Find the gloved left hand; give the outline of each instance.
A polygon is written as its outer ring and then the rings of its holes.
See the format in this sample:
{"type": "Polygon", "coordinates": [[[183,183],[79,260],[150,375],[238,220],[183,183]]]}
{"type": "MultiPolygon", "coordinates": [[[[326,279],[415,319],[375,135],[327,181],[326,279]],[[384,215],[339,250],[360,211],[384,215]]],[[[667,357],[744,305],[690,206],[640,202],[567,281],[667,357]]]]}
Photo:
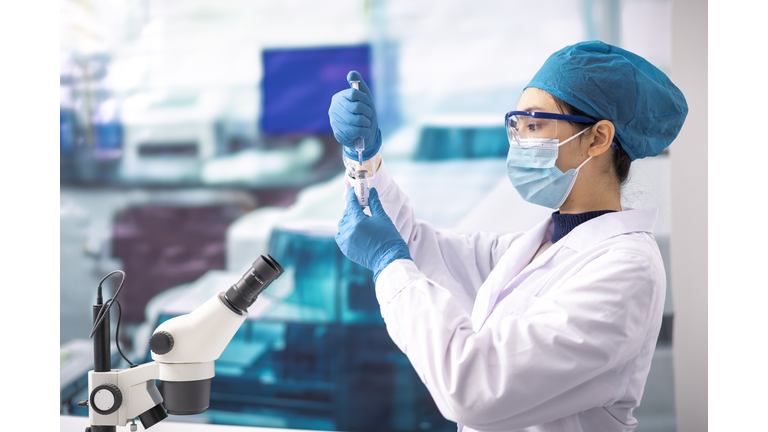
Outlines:
{"type": "Polygon", "coordinates": [[[378,127],[377,116],[372,94],[368,86],[357,71],[350,71],[347,76],[347,82],[354,81],[359,81],[359,90],[351,88],[340,91],[332,97],[329,113],[330,122],[335,138],[343,145],[344,153],[347,158],[358,160],[358,155],[354,147],[355,138],[363,138],[365,147],[362,159],[368,160],[377,154],[382,143],[381,132],[378,127]]]}
{"type": "Polygon", "coordinates": [[[358,203],[353,187],[347,193],[347,204],[343,216],[338,225],[339,231],[335,238],[338,245],[345,256],[351,260],[373,271],[375,283],[380,272],[393,261],[399,259],[412,259],[407,245],[384,210],[375,188],[371,188],[369,192],[369,204],[372,216],[366,215],[358,203]]]}

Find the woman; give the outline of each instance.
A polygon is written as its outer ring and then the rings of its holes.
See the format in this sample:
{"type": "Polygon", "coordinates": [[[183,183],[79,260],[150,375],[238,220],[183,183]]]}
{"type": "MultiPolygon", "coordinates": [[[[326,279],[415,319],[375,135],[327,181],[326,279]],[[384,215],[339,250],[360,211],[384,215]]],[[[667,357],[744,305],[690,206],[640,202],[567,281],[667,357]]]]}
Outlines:
{"type": "MultiPolygon", "coordinates": [[[[631,412],[639,406],[660,327],[665,295],[665,272],[652,232],[657,211],[622,208],[619,194],[632,160],[657,155],[676,138],[688,111],[683,95],[662,72],[642,58],[616,47],[596,41],[574,44],[551,55],[523,92],[516,109],[505,116],[510,143],[507,165],[510,181],[525,200],[559,210],[527,232],[510,234],[478,233],[469,236],[443,231],[415,218],[408,199],[390,176],[379,152],[381,141],[370,91],[361,81],[359,90],[347,89],[334,96],[329,113],[336,138],[343,145],[349,166],[355,166],[354,138],[365,138],[364,168],[376,173],[370,180],[370,217],[363,212],[349,186],[355,180],[347,179],[347,204],[336,239],[344,255],[374,271],[377,298],[390,336],[409,359],[445,417],[460,424],[459,431],[633,431],[637,423],[631,412]]],[[[351,72],[349,80],[360,80],[358,73],[351,72]]]]}

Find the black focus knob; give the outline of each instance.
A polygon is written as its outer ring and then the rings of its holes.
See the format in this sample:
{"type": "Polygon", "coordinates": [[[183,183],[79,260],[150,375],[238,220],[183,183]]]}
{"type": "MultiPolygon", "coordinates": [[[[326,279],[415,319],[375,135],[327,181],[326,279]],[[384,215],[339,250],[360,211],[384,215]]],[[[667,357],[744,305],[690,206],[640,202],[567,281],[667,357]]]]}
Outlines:
{"type": "Polygon", "coordinates": [[[98,386],[91,392],[90,399],[90,407],[99,414],[104,415],[110,414],[118,410],[122,403],[122,394],[118,387],[114,384],[103,384],[98,386]]]}
{"type": "Polygon", "coordinates": [[[156,354],[161,355],[166,354],[172,350],[174,345],[174,340],[171,334],[164,331],[160,331],[153,334],[153,335],[150,339],[149,344],[151,351],[156,354]]]}

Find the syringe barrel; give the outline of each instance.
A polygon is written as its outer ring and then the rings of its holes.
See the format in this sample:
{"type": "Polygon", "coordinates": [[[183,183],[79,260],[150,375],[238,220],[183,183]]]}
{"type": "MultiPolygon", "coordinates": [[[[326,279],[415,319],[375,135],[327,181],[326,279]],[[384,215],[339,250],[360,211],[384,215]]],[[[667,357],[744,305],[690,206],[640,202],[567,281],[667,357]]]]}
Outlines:
{"type": "Polygon", "coordinates": [[[367,170],[357,170],[355,173],[356,178],[354,188],[358,203],[362,207],[368,207],[369,188],[367,174],[368,174],[367,170]]]}

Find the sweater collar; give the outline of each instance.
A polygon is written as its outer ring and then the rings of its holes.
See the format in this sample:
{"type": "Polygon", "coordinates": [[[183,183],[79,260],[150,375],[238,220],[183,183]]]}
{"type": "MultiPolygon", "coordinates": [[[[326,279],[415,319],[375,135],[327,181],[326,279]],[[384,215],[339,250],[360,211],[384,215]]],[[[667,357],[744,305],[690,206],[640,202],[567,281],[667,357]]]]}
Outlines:
{"type": "Polygon", "coordinates": [[[613,210],[600,210],[574,214],[562,214],[558,211],[552,214],[552,218],[554,223],[554,227],[550,242],[555,243],[564,237],[579,225],[590,220],[608,213],[616,212],[613,210]]]}
{"type": "Polygon", "coordinates": [[[598,219],[590,220],[580,225],[561,240],[562,246],[578,251],[584,250],[594,244],[615,236],[636,232],[644,232],[652,234],[658,212],[656,208],[640,209],[623,208],[621,212],[614,212],[603,215],[598,219]]]}

